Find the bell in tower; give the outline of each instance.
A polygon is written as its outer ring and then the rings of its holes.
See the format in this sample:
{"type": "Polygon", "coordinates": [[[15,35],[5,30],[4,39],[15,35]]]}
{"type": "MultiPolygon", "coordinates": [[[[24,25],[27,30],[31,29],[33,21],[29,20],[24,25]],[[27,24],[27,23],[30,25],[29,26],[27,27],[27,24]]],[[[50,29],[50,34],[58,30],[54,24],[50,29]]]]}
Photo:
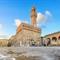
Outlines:
{"type": "Polygon", "coordinates": [[[31,25],[35,27],[36,27],[37,24],[36,23],[37,14],[35,8],[33,6],[31,13],[31,25]]]}

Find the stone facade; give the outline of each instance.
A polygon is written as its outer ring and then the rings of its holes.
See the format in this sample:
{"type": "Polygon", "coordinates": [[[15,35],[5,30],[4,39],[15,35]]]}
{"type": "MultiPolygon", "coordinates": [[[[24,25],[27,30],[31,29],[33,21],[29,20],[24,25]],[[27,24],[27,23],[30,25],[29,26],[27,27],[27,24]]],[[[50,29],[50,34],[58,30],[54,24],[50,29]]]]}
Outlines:
{"type": "Polygon", "coordinates": [[[0,39],[0,47],[7,47],[8,41],[8,39],[0,39]]]}
{"type": "MultiPolygon", "coordinates": [[[[12,46],[32,46],[33,43],[35,46],[36,46],[40,45],[40,36],[41,30],[36,28],[36,27],[31,28],[33,27],[29,25],[27,27],[25,26],[27,28],[24,28],[25,22],[24,25],[22,24],[21,23],[22,27],[22,31],[16,33],[16,35],[10,38],[12,39],[10,39],[12,42],[12,46]]],[[[19,30],[18,28],[17,32],[19,30]]],[[[27,25],[27,24],[26,23],[26,25],[27,25]]]]}
{"type": "Polygon", "coordinates": [[[60,31],[58,32],[53,33],[46,35],[45,35],[43,40],[47,41],[46,40],[48,41],[49,39],[51,42],[50,46],[51,45],[54,46],[52,45],[56,46],[54,45],[60,46],[60,31]]]}

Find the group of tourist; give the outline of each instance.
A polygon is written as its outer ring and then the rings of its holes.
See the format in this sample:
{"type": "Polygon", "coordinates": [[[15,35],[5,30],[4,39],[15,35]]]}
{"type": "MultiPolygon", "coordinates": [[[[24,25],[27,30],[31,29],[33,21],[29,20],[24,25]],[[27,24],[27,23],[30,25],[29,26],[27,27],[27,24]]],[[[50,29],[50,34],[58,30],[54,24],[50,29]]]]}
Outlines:
{"type": "Polygon", "coordinates": [[[48,38],[47,40],[43,40],[42,45],[45,46],[50,46],[51,42],[52,41],[48,38]]]}
{"type": "Polygon", "coordinates": [[[55,40],[51,40],[48,38],[44,40],[43,39],[42,46],[60,46],[60,40],[57,40],[53,39],[55,40]]]}

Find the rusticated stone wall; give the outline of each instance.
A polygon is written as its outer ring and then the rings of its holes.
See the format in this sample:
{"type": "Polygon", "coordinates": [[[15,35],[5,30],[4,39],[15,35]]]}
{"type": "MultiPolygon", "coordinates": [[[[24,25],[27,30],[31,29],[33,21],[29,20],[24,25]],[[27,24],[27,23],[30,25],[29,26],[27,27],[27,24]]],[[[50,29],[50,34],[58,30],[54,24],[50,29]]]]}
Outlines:
{"type": "Polygon", "coordinates": [[[31,46],[33,42],[36,46],[40,45],[40,33],[35,32],[27,30],[23,30],[14,36],[16,37],[12,40],[11,40],[13,44],[11,45],[14,46],[31,46]]]}

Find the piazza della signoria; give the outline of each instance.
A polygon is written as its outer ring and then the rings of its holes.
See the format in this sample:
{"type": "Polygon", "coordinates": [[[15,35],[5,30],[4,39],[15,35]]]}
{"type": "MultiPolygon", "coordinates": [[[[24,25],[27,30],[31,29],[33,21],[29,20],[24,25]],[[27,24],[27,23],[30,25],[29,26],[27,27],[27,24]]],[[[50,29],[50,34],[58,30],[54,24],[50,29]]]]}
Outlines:
{"type": "Polygon", "coordinates": [[[60,0],[0,0],[0,60],[60,60],[60,0]]]}
{"type": "Polygon", "coordinates": [[[36,8],[34,7],[32,7],[31,11],[30,15],[31,14],[30,16],[31,20],[31,24],[23,23],[21,23],[18,27],[16,31],[16,34],[12,36],[11,37],[8,42],[8,46],[11,46],[9,45],[14,46],[19,46],[17,47],[22,46],[60,46],[60,30],[59,32],[55,32],[44,36],[41,36],[42,32],[40,31],[42,31],[40,27],[37,27],[37,22],[36,21],[37,15],[36,8]]]}
{"type": "Polygon", "coordinates": [[[18,26],[16,30],[16,34],[11,36],[9,39],[0,39],[0,46],[5,47],[6,46],[10,46],[8,47],[13,46],[19,47],[22,46],[60,46],[60,31],[56,32],[54,32],[50,34],[43,36],[41,36],[42,32],[42,29],[39,27],[37,27],[37,20],[36,22],[37,16],[37,12],[35,7],[32,7],[30,15],[31,21],[30,23],[32,24],[23,23],[23,22],[18,26]]]}

